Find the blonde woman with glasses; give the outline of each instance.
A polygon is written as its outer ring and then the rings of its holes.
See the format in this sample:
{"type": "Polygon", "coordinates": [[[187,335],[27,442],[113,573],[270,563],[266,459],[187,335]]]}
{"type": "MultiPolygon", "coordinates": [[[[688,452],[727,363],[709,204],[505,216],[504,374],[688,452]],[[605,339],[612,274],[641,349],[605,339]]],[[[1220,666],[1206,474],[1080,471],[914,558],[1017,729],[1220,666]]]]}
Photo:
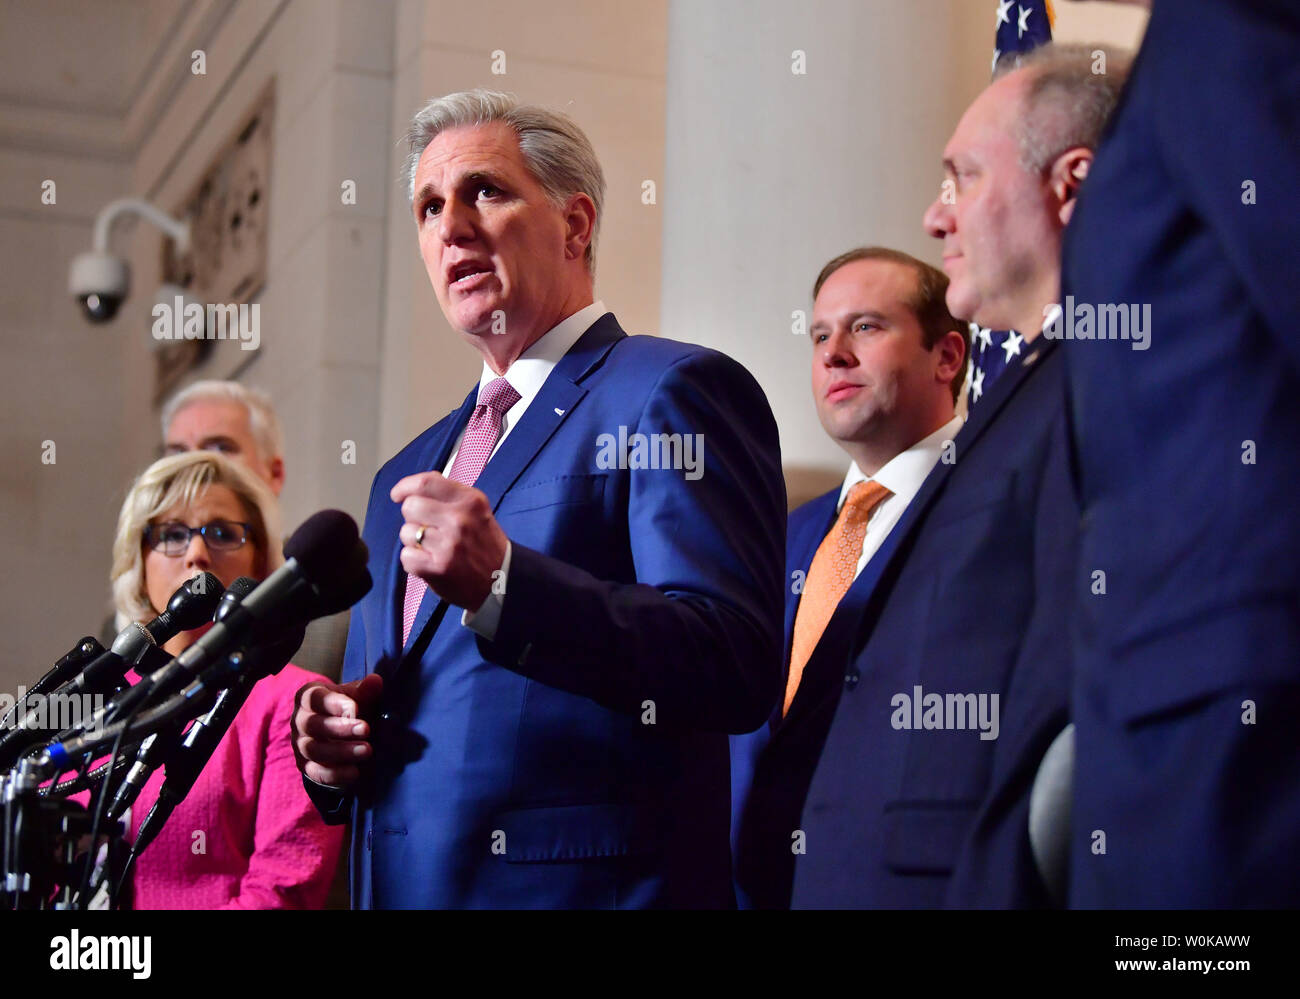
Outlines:
{"type": "MultiPolygon", "coordinates": [[[[325,901],[341,850],[343,829],[325,825],[304,791],[288,735],[296,690],[324,678],[290,664],[258,682],[185,799],[137,860],[132,881],[134,909],[235,909],[320,908],[325,901]]],[[[134,482],[121,509],[113,552],[112,589],[120,627],[131,621],[148,621],[161,611],[176,588],[194,575],[211,571],[226,587],[242,575],[261,580],[281,564],[277,503],[265,484],[236,462],[214,452],[196,451],[166,457],[154,463],[134,482]]],[[[162,768],[153,774],[130,810],[130,836],[134,838],[165,777],[162,768]]],[[[196,642],[210,625],[172,637],[163,648],[174,657],[196,642]]]]}

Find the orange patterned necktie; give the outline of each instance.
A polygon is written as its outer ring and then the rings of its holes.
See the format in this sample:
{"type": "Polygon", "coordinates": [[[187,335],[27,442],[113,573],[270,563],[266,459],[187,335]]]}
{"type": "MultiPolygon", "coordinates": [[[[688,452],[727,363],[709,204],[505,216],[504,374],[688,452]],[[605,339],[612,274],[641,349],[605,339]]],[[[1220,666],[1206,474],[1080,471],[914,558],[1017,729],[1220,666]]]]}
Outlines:
{"type": "Polygon", "coordinates": [[[861,558],[868,521],[873,510],[893,493],[875,481],[868,480],[856,484],[850,491],[837,520],[818,548],[810,567],[795,619],[790,666],[782,715],[788,712],[806,665],[835,609],[855,578],[858,563],[861,558]]]}

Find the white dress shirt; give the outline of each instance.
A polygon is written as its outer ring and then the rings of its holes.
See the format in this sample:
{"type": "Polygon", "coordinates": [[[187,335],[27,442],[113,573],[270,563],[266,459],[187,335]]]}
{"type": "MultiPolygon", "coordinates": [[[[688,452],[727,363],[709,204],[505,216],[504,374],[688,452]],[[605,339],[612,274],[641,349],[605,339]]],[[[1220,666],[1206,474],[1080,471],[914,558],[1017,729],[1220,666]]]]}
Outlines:
{"type": "Polygon", "coordinates": [[[855,461],[851,464],[842,487],[837,508],[837,516],[853,486],[870,479],[889,489],[892,494],[876,506],[869,518],[863,542],[863,549],[855,571],[855,578],[879,548],[902,515],[941,456],[945,443],[954,439],[964,423],[962,417],[957,415],[937,430],[890,460],[871,477],[865,476],[855,461]]]}
{"type": "MultiPolygon", "coordinates": [[[[492,453],[494,455],[511,431],[518,423],[556,365],[590,327],[608,311],[602,301],[597,300],[561,321],[523,352],[509,367],[504,376],[520,397],[504,416],[502,430],[492,453]]],[[[494,638],[502,607],[511,558],[511,544],[507,538],[507,547],[501,568],[500,583],[495,578],[493,587],[484,603],[473,614],[466,608],[462,614],[461,623],[490,641],[494,638]]],[[[485,359],[480,379],[479,393],[498,376],[485,359]]],[[[443,469],[443,475],[450,475],[464,433],[463,429],[443,469]]]]}

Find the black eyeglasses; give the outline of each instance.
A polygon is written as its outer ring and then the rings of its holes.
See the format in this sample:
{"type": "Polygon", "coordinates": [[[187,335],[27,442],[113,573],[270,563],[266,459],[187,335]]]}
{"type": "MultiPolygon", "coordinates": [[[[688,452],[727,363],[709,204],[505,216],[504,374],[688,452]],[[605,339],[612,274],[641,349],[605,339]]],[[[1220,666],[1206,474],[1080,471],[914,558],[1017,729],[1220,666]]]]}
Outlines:
{"type": "Polygon", "coordinates": [[[179,556],[185,553],[194,534],[200,535],[211,550],[226,551],[238,549],[248,541],[252,524],[222,520],[215,520],[201,527],[190,527],[180,522],[171,522],[149,525],[144,533],[145,541],[151,548],[168,556],[179,556]]]}

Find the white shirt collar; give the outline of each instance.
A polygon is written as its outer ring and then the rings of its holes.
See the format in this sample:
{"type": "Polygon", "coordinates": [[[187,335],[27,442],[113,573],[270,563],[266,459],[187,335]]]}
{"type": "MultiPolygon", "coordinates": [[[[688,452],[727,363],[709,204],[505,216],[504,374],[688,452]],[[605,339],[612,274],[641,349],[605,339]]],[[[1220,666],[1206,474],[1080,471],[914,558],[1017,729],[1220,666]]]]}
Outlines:
{"type": "Polygon", "coordinates": [[[955,437],[963,425],[963,418],[956,414],[952,419],[931,434],[897,455],[880,468],[875,476],[867,477],[854,460],[851,464],[841,489],[837,510],[841,509],[846,498],[853,486],[870,478],[884,486],[906,506],[919,490],[923,482],[938,461],[945,443],[955,437]]]}
{"type": "MultiPolygon", "coordinates": [[[[530,400],[537,393],[553,368],[592,325],[608,311],[603,302],[597,300],[559,322],[522,353],[508,368],[505,377],[522,398],[530,400]]],[[[485,360],[480,379],[479,392],[498,376],[485,360]]]]}

